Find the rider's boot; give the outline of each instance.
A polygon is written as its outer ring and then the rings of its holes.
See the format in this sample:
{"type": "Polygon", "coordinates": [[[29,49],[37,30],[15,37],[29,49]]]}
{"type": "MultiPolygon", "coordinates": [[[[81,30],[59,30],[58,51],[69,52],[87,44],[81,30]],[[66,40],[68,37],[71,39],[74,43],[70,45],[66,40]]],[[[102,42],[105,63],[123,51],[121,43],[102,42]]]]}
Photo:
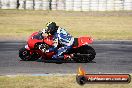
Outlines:
{"type": "Polygon", "coordinates": [[[56,61],[57,62],[63,62],[63,60],[64,56],[61,56],[53,55],[52,59],[56,61]]]}

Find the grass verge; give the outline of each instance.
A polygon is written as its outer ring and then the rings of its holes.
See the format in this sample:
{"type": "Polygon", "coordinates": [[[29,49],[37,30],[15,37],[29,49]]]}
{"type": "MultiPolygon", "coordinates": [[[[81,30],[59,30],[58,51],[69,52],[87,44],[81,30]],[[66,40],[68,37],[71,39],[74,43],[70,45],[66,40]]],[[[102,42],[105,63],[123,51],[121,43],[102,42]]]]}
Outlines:
{"type": "Polygon", "coordinates": [[[93,37],[94,39],[103,40],[119,40],[117,39],[124,40],[131,40],[132,38],[132,11],[128,11],[112,12],[78,12],[54,11],[42,11],[24,10],[0,10],[0,36],[2,40],[2,38],[9,39],[21,39],[26,40],[27,36],[29,36],[31,32],[37,31],[45,27],[45,24],[50,21],[54,21],[59,25],[62,27],[66,28],[73,36],[77,37],[83,35],[89,35],[93,37]]]}
{"type": "Polygon", "coordinates": [[[76,82],[76,80],[75,75],[69,75],[67,76],[13,76],[15,77],[11,76],[10,77],[4,76],[0,76],[0,88],[132,88],[132,82],[128,84],[86,84],[83,86],[78,85],[76,82]]]}

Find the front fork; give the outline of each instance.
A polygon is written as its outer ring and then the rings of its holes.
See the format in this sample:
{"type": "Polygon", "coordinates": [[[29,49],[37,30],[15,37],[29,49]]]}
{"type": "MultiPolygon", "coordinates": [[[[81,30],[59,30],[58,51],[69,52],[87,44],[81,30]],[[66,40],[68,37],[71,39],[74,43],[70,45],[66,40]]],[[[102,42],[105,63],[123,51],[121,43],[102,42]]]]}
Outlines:
{"type": "Polygon", "coordinates": [[[30,49],[28,45],[25,45],[25,49],[30,50],[30,49]]]}

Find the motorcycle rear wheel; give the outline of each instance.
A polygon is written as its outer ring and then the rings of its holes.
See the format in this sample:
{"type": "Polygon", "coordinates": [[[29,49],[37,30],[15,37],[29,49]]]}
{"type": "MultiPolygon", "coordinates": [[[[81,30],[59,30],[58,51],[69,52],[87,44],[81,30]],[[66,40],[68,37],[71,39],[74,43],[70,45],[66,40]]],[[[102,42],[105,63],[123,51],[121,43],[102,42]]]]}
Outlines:
{"type": "Polygon", "coordinates": [[[82,63],[86,63],[92,61],[95,57],[96,53],[95,50],[90,46],[87,45],[80,47],[77,53],[81,54],[80,55],[76,55],[76,57],[79,57],[74,60],[77,62],[82,63]],[[84,54],[84,55],[83,56],[83,54],[84,54]]]}

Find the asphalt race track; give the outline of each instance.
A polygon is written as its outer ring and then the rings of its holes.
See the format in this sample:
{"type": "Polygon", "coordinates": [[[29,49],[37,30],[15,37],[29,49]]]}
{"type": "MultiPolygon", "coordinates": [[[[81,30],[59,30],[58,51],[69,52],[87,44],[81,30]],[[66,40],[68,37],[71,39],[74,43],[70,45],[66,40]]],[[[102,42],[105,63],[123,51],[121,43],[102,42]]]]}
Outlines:
{"type": "Polygon", "coordinates": [[[34,61],[20,61],[18,55],[18,49],[25,45],[27,43],[18,41],[20,42],[15,41],[17,42],[0,42],[0,75],[17,74],[47,74],[51,73],[55,74],[58,73],[67,74],[76,73],[79,66],[81,66],[85,69],[87,73],[132,73],[132,41],[95,41],[91,46],[95,49],[97,54],[96,57],[93,62],[89,63],[65,63],[61,64],[51,63],[38,62],[34,61]]]}

